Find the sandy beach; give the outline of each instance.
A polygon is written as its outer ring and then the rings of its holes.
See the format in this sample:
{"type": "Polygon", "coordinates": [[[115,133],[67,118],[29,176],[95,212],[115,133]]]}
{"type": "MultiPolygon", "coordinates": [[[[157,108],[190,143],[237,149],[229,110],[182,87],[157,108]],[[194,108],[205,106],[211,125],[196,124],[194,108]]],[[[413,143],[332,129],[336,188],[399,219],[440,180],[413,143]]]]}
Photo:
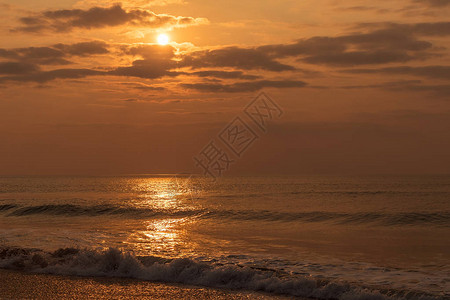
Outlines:
{"type": "Polygon", "coordinates": [[[207,288],[176,284],[170,284],[118,278],[92,278],[38,274],[32,274],[15,271],[5,270],[0,270],[0,299],[287,299],[289,297],[269,295],[262,293],[247,292],[207,288]]]}

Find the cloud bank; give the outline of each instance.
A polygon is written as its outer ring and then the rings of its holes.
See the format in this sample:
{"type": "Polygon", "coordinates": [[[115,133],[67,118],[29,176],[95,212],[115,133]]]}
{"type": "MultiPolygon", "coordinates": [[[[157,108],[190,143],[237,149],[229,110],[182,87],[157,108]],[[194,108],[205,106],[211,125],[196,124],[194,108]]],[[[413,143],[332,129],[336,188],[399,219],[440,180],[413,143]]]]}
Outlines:
{"type": "Polygon", "coordinates": [[[23,17],[19,19],[21,26],[14,28],[13,31],[20,32],[32,32],[37,33],[45,31],[60,32],[68,32],[77,29],[96,29],[108,27],[114,27],[122,25],[151,28],[172,28],[203,24],[209,21],[204,18],[199,18],[176,16],[165,14],[157,14],[149,10],[141,9],[136,9],[126,10],[119,4],[109,7],[93,7],[87,10],[79,9],[70,9],[47,11],[41,12],[31,16],[23,17]]]}

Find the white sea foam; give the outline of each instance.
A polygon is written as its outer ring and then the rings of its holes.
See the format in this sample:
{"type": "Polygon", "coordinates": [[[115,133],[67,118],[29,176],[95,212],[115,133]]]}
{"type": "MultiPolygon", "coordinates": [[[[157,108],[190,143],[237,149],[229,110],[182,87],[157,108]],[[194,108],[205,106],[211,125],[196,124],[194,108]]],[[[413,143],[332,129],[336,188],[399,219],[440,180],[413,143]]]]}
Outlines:
{"type": "Polygon", "coordinates": [[[70,248],[60,249],[54,252],[47,252],[36,249],[4,248],[0,250],[0,267],[31,272],[65,275],[133,278],[154,281],[180,283],[220,288],[226,288],[248,290],[320,299],[335,299],[352,300],[365,299],[370,300],[393,299],[415,299],[419,300],[444,299],[445,297],[432,296],[421,293],[371,289],[346,283],[315,279],[310,277],[303,277],[273,270],[262,270],[244,266],[209,263],[187,258],[173,259],[167,259],[150,256],[141,257],[113,248],[104,251],[88,250],[82,250],[70,248]]]}

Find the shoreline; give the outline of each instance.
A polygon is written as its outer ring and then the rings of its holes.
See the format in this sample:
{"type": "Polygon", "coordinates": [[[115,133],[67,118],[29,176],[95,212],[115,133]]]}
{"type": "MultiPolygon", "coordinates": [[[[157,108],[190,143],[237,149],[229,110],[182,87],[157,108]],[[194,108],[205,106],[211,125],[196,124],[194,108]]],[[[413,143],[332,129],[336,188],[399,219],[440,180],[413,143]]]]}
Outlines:
{"type": "Polygon", "coordinates": [[[186,285],[175,283],[167,283],[144,281],[136,279],[105,277],[88,277],[66,276],[49,274],[29,273],[14,270],[0,269],[0,299],[198,299],[292,299],[292,296],[274,295],[268,293],[211,288],[207,287],[186,285]]]}

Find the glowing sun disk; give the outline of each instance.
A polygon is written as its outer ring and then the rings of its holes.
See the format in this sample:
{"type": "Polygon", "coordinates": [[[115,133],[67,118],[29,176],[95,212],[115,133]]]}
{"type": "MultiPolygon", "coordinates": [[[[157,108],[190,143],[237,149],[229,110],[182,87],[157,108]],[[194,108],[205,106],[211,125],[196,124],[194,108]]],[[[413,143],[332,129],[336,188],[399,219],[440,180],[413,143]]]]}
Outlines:
{"type": "Polygon", "coordinates": [[[169,43],[169,39],[170,40],[168,35],[166,34],[159,34],[157,38],[157,40],[158,44],[163,45],[167,45],[169,43]]]}

